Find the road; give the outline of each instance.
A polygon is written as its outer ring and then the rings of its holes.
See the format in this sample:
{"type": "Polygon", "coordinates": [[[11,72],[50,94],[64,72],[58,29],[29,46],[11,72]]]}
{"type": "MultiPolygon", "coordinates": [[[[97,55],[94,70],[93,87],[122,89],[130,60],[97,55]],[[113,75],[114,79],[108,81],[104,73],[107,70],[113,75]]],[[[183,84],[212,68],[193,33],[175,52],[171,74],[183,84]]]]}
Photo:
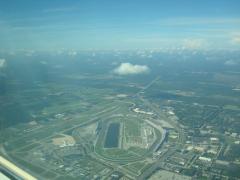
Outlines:
{"type": "Polygon", "coordinates": [[[163,164],[164,160],[174,152],[175,151],[170,149],[169,151],[165,151],[157,161],[149,168],[144,171],[141,175],[136,178],[139,180],[145,180],[153,174],[155,170],[156,171],[159,168],[163,168],[164,165],[163,164]]]}
{"type": "MultiPolygon", "coordinates": [[[[135,95],[143,102],[144,106],[145,105],[151,109],[157,116],[160,119],[167,120],[167,122],[173,126],[175,130],[179,133],[179,140],[180,146],[185,143],[186,139],[183,128],[179,125],[179,123],[165,116],[165,113],[161,111],[162,110],[155,106],[150,102],[146,99],[144,99],[141,95],[142,92],[143,94],[145,89],[146,90],[154,84],[159,78],[160,77],[157,77],[146,86],[144,86],[146,87],[135,95]]],[[[137,179],[141,180],[145,180],[146,179],[152,175],[156,169],[161,168],[165,158],[171,155],[174,151],[174,149],[170,149],[164,153],[157,161],[157,162],[153,164],[153,165],[142,173],[137,179]]]]}

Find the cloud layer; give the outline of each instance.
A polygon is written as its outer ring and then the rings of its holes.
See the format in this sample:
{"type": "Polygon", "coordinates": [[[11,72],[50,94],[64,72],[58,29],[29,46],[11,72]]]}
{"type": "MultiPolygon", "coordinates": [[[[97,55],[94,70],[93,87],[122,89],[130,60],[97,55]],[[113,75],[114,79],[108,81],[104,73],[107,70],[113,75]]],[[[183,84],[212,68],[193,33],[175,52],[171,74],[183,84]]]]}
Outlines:
{"type": "Polygon", "coordinates": [[[144,65],[134,65],[130,63],[124,63],[120,64],[116,69],[115,68],[113,72],[116,74],[121,75],[125,75],[138,74],[147,73],[149,70],[148,66],[144,65]]]}

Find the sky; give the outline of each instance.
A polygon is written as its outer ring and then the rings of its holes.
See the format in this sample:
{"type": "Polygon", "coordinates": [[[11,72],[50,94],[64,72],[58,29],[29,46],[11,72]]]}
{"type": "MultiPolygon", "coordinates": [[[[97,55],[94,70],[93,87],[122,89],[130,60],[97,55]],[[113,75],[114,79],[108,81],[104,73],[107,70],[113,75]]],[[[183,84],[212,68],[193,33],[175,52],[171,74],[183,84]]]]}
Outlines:
{"type": "Polygon", "coordinates": [[[43,0],[39,1],[35,0],[0,0],[0,50],[12,51],[19,50],[32,50],[36,51],[68,49],[81,50],[144,49],[178,48],[187,49],[240,49],[240,0],[133,0],[43,0]]]}

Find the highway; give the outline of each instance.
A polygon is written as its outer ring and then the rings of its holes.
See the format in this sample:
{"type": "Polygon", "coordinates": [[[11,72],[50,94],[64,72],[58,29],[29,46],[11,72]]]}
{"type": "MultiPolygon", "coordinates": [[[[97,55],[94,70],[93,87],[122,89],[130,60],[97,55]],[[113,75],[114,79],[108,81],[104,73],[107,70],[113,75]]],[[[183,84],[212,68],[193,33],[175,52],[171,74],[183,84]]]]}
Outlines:
{"type": "MultiPolygon", "coordinates": [[[[158,118],[163,120],[167,120],[167,122],[173,126],[175,130],[179,133],[179,140],[180,146],[185,143],[186,139],[183,128],[180,127],[179,123],[165,116],[164,112],[162,112],[159,108],[155,106],[150,102],[142,97],[141,94],[142,93],[154,84],[159,78],[160,77],[157,77],[146,86],[144,86],[146,87],[135,95],[143,102],[144,106],[145,105],[151,109],[157,116],[158,118]]],[[[141,180],[145,180],[146,179],[152,175],[156,169],[160,168],[164,168],[163,165],[164,159],[169,156],[174,152],[174,149],[169,149],[169,150],[162,154],[162,156],[158,159],[156,163],[155,163],[149,168],[144,171],[137,179],[141,180]]]]}
{"type": "Polygon", "coordinates": [[[154,172],[155,171],[160,168],[164,168],[164,164],[163,163],[166,157],[170,156],[174,151],[175,150],[171,150],[171,149],[169,150],[164,152],[158,160],[149,168],[144,171],[141,175],[136,178],[139,180],[145,180],[153,174],[154,172]]]}

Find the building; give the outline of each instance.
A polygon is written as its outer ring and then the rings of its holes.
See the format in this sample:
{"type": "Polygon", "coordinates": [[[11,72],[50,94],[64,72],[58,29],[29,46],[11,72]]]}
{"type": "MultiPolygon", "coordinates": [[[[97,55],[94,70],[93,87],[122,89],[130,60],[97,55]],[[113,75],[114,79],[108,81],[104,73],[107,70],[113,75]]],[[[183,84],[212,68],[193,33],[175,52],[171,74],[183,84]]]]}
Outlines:
{"type": "Polygon", "coordinates": [[[207,157],[200,156],[199,159],[200,160],[206,162],[211,162],[212,161],[211,158],[207,158],[207,157]]]}
{"type": "Polygon", "coordinates": [[[211,143],[219,143],[219,139],[215,137],[211,137],[210,139],[211,143]]]}
{"type": "Polygon", "coordinates": [[[56,138],[52,139],[54,145],[61,147],[70,146],[74,146],[76,142],[75,141],[73,137],[68,135],[63,135],[63,137],[56,138]]]}

